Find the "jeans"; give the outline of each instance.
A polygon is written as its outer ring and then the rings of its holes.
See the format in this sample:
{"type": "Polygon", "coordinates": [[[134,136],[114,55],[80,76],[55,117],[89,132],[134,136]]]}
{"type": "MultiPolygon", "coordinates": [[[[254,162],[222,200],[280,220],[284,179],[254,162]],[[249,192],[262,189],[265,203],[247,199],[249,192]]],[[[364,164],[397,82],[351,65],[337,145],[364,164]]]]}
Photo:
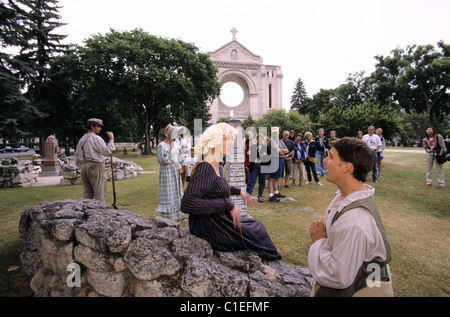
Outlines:
{"type": "Polygon", "coordinates": [[[261,167],[261,163],[254,163],[254,165],[249,168],[249,175],[247,183],[246,192],[251,195],[253,191],[254,187],[256,183],[256,178],[258,178],[259,183],[258,196],[262,196],[264,191],[266,179],[267,179],[267,173],[260,173],[261,167]]]}
{"type": "Polygon", "coordinates": [[[315,166],[317,174],[319,177],[322,176],[326,176],[326,168],[323,162],[325,156],[324,152],[320,151],[316,151],[315,155],[316,159],[315,166]]]}
{"type": "Polygon", "coordinates": [[[219,165],[219,172],[221,177],[223,177],[224,166],[220,164],[219,165]]]}
{"type": "Polygon", "coordinates": [[[319,181],[318,177],[316,172],[315,163],[308,160],[305,161],[305,166],[307,174],[308,181],[310,182],[312,181],[311,172],[312,171],[313,176],[316,183],[320,182],[319,181]]]}
{"type": "Polygon", "coordinates": [[[378,168],[377,170],[378,160],[378,155],[375,151],[374,156],[374,163],[372,171],[372,177],[373,181],[377,181],[378,179],[378,174],[377,176],[378,168]]]}

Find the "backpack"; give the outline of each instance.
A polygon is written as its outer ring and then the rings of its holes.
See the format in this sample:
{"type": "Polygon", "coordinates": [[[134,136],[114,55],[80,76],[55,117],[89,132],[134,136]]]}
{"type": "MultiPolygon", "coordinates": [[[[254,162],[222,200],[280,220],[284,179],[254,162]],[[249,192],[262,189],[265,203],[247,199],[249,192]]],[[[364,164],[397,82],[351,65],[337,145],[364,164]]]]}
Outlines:
{"type": "Polygon", "coordinates": [[[446,156],[447,149],[445,147],[445,140],[444,143],[444,151],[443,155],[439,155],[437,154],[441,152],[441,147],[439,145],[439,138],[442,138],[442,136],[438,134],[437,137],[438,141],[436,146],[437,150],[436,161],[438,164],[443,164],[447,161],[446,156]]]}

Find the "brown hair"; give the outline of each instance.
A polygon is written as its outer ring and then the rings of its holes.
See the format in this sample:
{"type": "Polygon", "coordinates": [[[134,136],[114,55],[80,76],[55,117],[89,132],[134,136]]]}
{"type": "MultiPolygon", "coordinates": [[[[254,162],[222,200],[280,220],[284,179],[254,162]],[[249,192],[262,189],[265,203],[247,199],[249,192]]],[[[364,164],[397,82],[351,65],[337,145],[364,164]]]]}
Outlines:
{"type": "Polygon", "coordinates": [[[365,182],[367,177],[368,173],[372,170],[374,162],[374,155],[373,150],[371,150],[365,142],[360,139],[351,137],[345,137],[338,140],[334,143],[334,147],[337,151],[341,160],[345,162],[349,162],[354,166],[353,177],[361,182],[365,182]]]}

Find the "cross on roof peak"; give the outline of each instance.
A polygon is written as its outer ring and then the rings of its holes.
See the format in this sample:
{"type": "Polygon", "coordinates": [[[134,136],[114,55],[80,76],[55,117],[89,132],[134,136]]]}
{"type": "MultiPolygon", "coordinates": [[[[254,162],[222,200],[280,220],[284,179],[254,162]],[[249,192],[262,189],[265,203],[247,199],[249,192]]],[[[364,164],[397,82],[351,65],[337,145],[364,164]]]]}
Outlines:
{"type": "Polygon", "coordinates": [[[236,33],[239,31],[235,30],[237,29],[233,27],[230,31],[232,34],[232,40],[236,40],[236,33]]]}

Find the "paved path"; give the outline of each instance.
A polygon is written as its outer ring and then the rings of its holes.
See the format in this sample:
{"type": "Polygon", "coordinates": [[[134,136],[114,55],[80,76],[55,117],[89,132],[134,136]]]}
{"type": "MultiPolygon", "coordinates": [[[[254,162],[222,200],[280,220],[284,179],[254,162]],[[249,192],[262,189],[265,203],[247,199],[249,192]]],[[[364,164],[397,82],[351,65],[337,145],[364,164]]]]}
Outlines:
{"type": "Polygon", "coordinates": [[[5,158],[10,158],[15,157],[17,158],[23,156],[30,156],[35,154],[35,152],[34,150],[30,150],[26,152],[22,152],[4,153],[0,153],[0,159],[5,158]]]}
{"type": "MultiPolygon", "coordinates": [[[[59,185],[61,181],[62,177],[63,176],[47,176],[43,177],[39,176],[37,178],[37,183],[33,184],[33,186],[38,186],[55,185],[59,185]]],[[[423,149],[387,149],[384,151],[389,152],[395,152],[416,153],[421,153],[425,154],[423,149]]],[[[155,171],[144,171],[141,173],[158,173],[155,171]]]]}
{"type": "Polygon", "coordinates": [[[425,154],[425,150],[423,149],[385,149],[386,152],[396,152],[413,153],[421,153],[425,154]]]}
{"type": "Polygon", "coordinates": [[[59,185],[63,176],[49,176],[41,177],[43,176],[38,176],[37,178],[37,182],[32,186],[40,186],[55,185],[59,185]]]}

